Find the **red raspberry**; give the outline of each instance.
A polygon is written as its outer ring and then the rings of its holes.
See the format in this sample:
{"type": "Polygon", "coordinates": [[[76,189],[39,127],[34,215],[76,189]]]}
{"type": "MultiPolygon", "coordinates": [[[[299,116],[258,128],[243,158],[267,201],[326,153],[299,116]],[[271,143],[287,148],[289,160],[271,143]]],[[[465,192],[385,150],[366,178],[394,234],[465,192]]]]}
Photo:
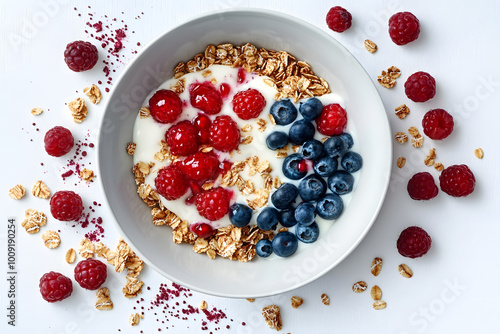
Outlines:
{"type": "Polygon", "coordinates": [[[176,121],[181,114],[182,110],[182,102],[178,95],[174,91],[162,89],[155,92],[153,96],[149,100],[150,113],[154,120],[160,123],[172,123],[176,121]]]}
{"type": "Polygon", "coordinates": [[[420,257],[426,254],[429,250],[432,242],[431,238],[426,231],[419,227],[415,226],[411,226],[402,231],[397,241],[397,248],[399,253],[403,256],[411,258],[415,258],[420,257]]]}
{"type": "Polygon", "coordinates": [[[97,62],[99,57],[98,52],[96,47],[90,43],[85,41],[75,41],[67,45],[64,54],[64,60],[69,68],[73,71],[78,72],[89,70],[93,68],[97,62]]]}
{"type": "Polygon", "coordinates": [[[420,31],[420,26],[419,21],[412,13],[408,12],[400,12],[391,16],[389,20],[389,34],[393,42],[398,45],[405,45],[417,39],[419,35],[420,31]]]}
{"type": "Polygon", "coordinates": [[[72,285],[71,279],[59,273],[51,271],[45,274],[40,278],[39,287],[41,294],[43,299],[50,303],[60,301],[67,298],[71,295],[73,290],[72,285]]]}
{"type": "Polygon", "coordinates": [[[194,154],[187,157],[182,162],[180,166],[183,173],[189,178],[194,181],[198,181],[202,182],[213,179],[213,177],[217,174],[219,167],[219,162],[216,156],[212,153],[206,153],[198,152],[194,154]]]}
{"type": "Polygon", "coordinates": [[[427,112],[424,116],[422,122],[423,129],[425,134],[430,138],[436,140],[441,140],[449,136],[452,132],[454,127],[454,123],[453,118],[449,113],[442,109],[434,109],[427,112]]]}
{"type": "Polygon", "coordinates": [[[234,95],[232,103],[233,110],[238,117],[243,120],[247,120],[258,117],[266,105],[266,101],[264,97],[258,90],[254,89],[247,89],[249,90],[239,92],[234,95]]]}
{"type": "Polygon", "coordinates": [[[426,172],[423,172],[414,174],[409,181],[407,186],[407,190],[411,198],[415,200],[428,200],[436,197],[438,193],[438,189],[435,183],[434,179],[430,173],[426,172]]]}
{"type": "Polygon", "coordinates": [[[178,156],[186,156],[194,153],[198,151],[198,147],[196,139],[196,134],[197,132],[195,126],[189,121],[185,120],[180,122],[175,125],[171,126],[165,135],[166,141],[170,149],[171,154],[178,156]]]}
{"type": "Polygon", "coordinates": [[[50,209],[52,216],[56,219],[63,221],[69,221],[78,220],[82,216],[83,208],[82,200],[80,196],[72,191],[58,191],[51,197],[50,202],[50,209]]]}
{"type": "Polygon", "coordinates": [[[466,196],[470,194],[474,191],[475,185],[475,179],[474,175],[470,169],[466,165],[462,164],[463,165],[453,165],[448,167],[443,170],[439,178],[441,190],[451,196],[456,197],[461,197],[466,196]]]}
{"type": "Polygon", "coordinates": [[[240,67],[239,69],[238,67],[237,80],[237,84],[241,84],[246,80],[246,76],[247,72],[244,68],[240,67]]]}
{"type": "Polygon", "coordinates": [[[340,33],[346,30],[351,27],[352,21],[352,15],[345,9],[339,6],[336,6],[331,8],[327,14],[326,18],[326,22],[329,28],[334,31],[340,33]]]}
{"type": "Polygon", "coordinates": [[[179,198],[185,194],[188,188],[188,183],[183,173],[174,165],[170,165],[160,169],[155,179],[155,186],[157,191],[168,200],[174,200],[179,198]]]}
{"type": "Polygon", "coordinates": [[[220,94],[221,92],[221,96],[224,100],[228,96],[231,90],[231,89],[230,85],[226,83],[222,83],[219,88],[220,94]]]}
{"type": "Polygon", "coordinates": [[[196,223],[189,226],[192,233],[196,234],[198,237],[203,238],[207,238],[213,235],[215,231],[212,227],[212,226],[206,223],[196,223]]]}
{"type": "Polygon", "coordinates": [[[429,74],[425,72],[420,71],[411,75],[407,80],[404,85],[406,94],[408,98],[415,102],[425,102],[429,100],[435,96],[436,92],[436,83],[434,78],[429,74]]]}
{"type": "Polygon", "coordinates": [[[44,138],[45,149],[48,154],[55,157],[59,157],[64,155],[69,152],[72,148],[74,144],[74,139],[72,133],[67,129],[61,126],[57,126],[47,131],[44,138]]]}
{"type": "Polygon", "coordinates": [[[202,83],[194,83],[190,85],[189,89],[190,97],[190,101],[192,106],[201,110],[210,115],[218,114],[221,110],[222,106],[222,98],[220,93],[215,87],[212,83],[207,81],[202,83]]]}
{"type": "Polygon", "coordinates": [[[230,197],[226,189],[220,187],[216,187],[211,189],[207,191],[202,192],[198,195],[196,199],[196,203],[197,209],[201,216],[211,221],[215,221],[220,219],[225,216],[229,209],[229,205],[230,197]]]}
{"type": "Polygon", "coordinates": [[[79,284],[83,288],[90,290],[95,290],[99,288],[106,280],[107,276],[107,269],[106,265],[102,262],[96,259],[89,258],[79,262],[75,267],[74,271],[75,279],[79,284]]]}
{"type": "Polygon", "coordinates": [[[230,116],[224,115],[222,116],[217,116],[210,126],[210,142],[215,149],[225,152],[229,152],[238,147],[240,139],[240,133],[237,124],[232,120],[230,116]]]}
{"type": "Polygon", "coordinates": [[[345,128],[347,121],[347,116],[346,112],[340,105],[335,103],[324,106],[320,115],[315,121],[317,126],[317,130],[322,134],[327,136],[340,135],[345,128]]]}
{"type": "Polygon", "coordinates": [[[209,134],[209,130],[211,123],[211,121],[208,116],[207,116],[203,114],[198,114],[198,116],[194,119],[193,123],[195,127],[197,132],[196,135],[196,140],[199,145],[206,144],[210,143],[209,134]]]}

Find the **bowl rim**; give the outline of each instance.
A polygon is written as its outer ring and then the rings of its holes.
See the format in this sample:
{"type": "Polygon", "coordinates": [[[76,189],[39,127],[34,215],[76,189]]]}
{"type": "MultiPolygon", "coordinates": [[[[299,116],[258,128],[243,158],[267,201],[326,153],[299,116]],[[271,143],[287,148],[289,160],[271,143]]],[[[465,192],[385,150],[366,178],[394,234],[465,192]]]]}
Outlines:
{"type": "MultiPolygon", "coordinates": [[[[263,8],[245,7],[235,7],[226,9],[207,11],[190,17],[182,21],[159,34],[144,46],[132,60],[124,67],[110,91],[103,107],[103,111],[99,125],[98,132],[96,156],[96,162],[99,173],[102,175],[101,171],[102,165],[100,162],[100,146],[102,130],[106,119],[105,115],[112,101],[111,97],[114,93],[119,83],[128,71],[142,56],[147,50],[159,40],[172,31],[192,22],[212,16],[232,14],[235,13],[248,13],[279,17],[279,18],[291,21],[295,24],[304,26],[318,34],[329,39],[339,48],[352,57],[355,62],[364,72],[369,79],[369,74],[359,61],[347,48],[326,32],[317,26],[311,23],[293,15],[263,8]]],[[[316,274],[291,286],[268,293],[263,293],[250,296],[255,298],[272,296],[288,292],[306,285],[316,280],[328,272],[339,264],[353,252],[365,237],[373,225],[379,214],[386,197],[389,185],[390,177],[392,170],[392,158],[387,161],[385,172],[381,177],[386,179],[385,185],[382,192],[371,219],[368,223],[363,231],[352,245],[346,250],[344,254],[316,274]]],[[[99,187],[104,197],[103,202],[109,209],[112,215],[113,224],[123,239],[132,247],[139,257],[157,272],[157,273],[173,282],[175,282],[195,291],[214,296],[229,298],[248,298],[249,296],[219,293],[198,287],[189,283],[179,281],[153,263],[139,250],[124,231],[117,219],[114,210],[110,205],[104,185],[103,180],[98,178],[99,187]]],[[[385,107],[378,91],[373,81],[369,80],[376,93],[377,101],[385,111],[385,107]]],[[[392,145],[388,145],[388,156],[392,157],[393,153],[393,149],[392,145]]],[[[389,119],[385,116],[384,125],[390,131],[389,119]]]]}

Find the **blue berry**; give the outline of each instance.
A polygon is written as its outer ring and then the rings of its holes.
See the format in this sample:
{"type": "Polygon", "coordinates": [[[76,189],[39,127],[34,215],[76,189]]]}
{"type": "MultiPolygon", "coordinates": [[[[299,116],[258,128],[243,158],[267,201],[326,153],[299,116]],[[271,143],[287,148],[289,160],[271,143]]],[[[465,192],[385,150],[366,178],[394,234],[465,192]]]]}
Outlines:
{"type": "Polygon", "coordinates": [[[302,154],[306,159],[310,160],[314,160],[322,156],[323,150],[323,145],[320,141],[313,139],[312,140],[306,141],[302,146],[302,154]]]}
{"type": "Polygon", "coordinates": [[[348,172],[351,173],[358,171],[362,166],[362,158],[359,154],[355,152],[349,151],[342,157],[341,164],[342,168],[348,172]]]}
{"type": "Polygon", "coordinates": [[[298,190],[296,186],[290,183],[283,183],[271,196],[271,201],[274,206],[278,209],[286,209],[291,207],[295,200],[298,195],[298,190]]]}
{"type": "Polygon", "coordinates": [[[326,183],[322,177],[316,174],[311,174],[300,181],[298,188],[300,197],[306,202],[311,201],[316,201],[325,194],[327,187],[326,183]]]}
{"type": "Polygon", "coordinates": [[[328,177],[332,175],[337,169],[338,167],[338,160],[329,156],[324,156],[314,162],[313,170],[319,175],[323,177],[328,177]]]}
{"type": "Polygon", "coordinates": [[[337,219],[342,214],[343,210],[343,201],[339,195],[332,193],[328,193],[323,198],[318,201],[316,207],[316,211],[319,216],[324,219],[330,220],[337,219]]]}
{"type": "Polygon", "coordinates": [[[333,136],[331,137],[325,141],[324,145],[324,149],[325,151],[330,157],[335,158],[339,158],[343,156],[348,150],[346,142],[339,136],[333,136]]]}
{"type": "Polygon", "coordinates": [[[294,180],[298,180],[304,177],[307,173],[307,165],[302,155],[296,153],[290,155],[286,157],[283,163],[282,170],[284,175],[288,178],[294,180]]]}
{"type": "MultiPolygon", "coordinates": [[[[328,187],[331,191],[339,195],[343,195],[349,193],[353,190],[354,178],[351,174],[342,170],[340,170],[335,172],[332,176],[329,177],[327,181],[328,187]]],[[[300,187],[299,190],[300,192],[300,187]]]]}
{"type": "Polygon", "coordinates": [[[295,210],[296,209],[292,207],[284,210],[280,212],[280,221],[281,225],[288,228],[291,227],[295,226],[297,223],[297,222],[294,215],[295,210]]]}
{"type": "Polygon", "coordinates": [[[302,242],[306,243],[310,243],[314,242],[318,239],[319,235],[319,228],[318,224],[315,222],[308,226],[301,225],[297,225],[295,232],[298,239],[302,242]]]}
{"type": "Polygon", "coordinates": [[[279,222],[279,211],[272,207],[266,207],[261,211],[257,217],[257,223],[258,227],[262,229],[267,231],[272,229],[273,230],[274,230],[279,222]]]}
{"type": "Polygon", "coordinates": [[[305,142],[309,140],[313,139],[316,130],[313,124],[306,120],[302,119],[293,123],[289,130],[289,141],[297,145],[301,145],[305,142]]]}
{"type": "Polygon", "coordinates": [[[298,241],[296,235],[292,234],[292,233],[287,231],[283,231],[276,234],[273,238],[272,243],[272,247],[275,254],[281,257],[287,257],[293,255],[296,251],[298,247],[298,241]]]}
{"type": "Polygon", "coordinates": [[[310,121],[316,119],[321,114],[323,107],[323,105],[319,99],[315,97],[311,98],[310,98],[305,101],[300,103],[299,108],[299,112],[302,114],[303,118],[310,121]]]}
{"type": "Polygon", "coordinates": [[[244,204],[236,203],[230,207],[229,213],[229,217],[232,224],[237,227],[242,227],[246,226],[250,222],[253,212],[253,210],[244,204]]]}
{"type": "Polygon", "coordinates": [[[262,239],[258,241],[255,248],[256,250],[257,255],[264,258],[269,256],[272,254],[273,250],[272,242],[270,240],[266,239],[262,239]]]}
{"type": "Polygon", "coordinates": [[[288,143],[289,139],[287,134],[284,132],[279,131],[275,131],[268,135],[266,139],[266,143],[269,149],[274,150],[276,150],[285,147],[288,143]]]}
{"type": "Polygon", "coordinates": [[[298,113],[296,108],[294,104],[288,99],[284,99],[274,102],[270,109],[270,113],[274,118],[276,124],[281,125],[287,125],[293,122],[297,117],[298,113]]]}
{"type": "Polygon", "coordinates": [[[316,214],[314,205],[308,202],[303,202],[299,204],[295,210],[294,216],[299,225],[303,225],[307,226],[312,224],[314,222],[316,214]]]}
{"type": "Polygon", "coordinates": [[[354,143],[352,136],[348,133],[343,133],[338,136],[343,139],[346,144],[348,150],[351,149],[354,143]]]}

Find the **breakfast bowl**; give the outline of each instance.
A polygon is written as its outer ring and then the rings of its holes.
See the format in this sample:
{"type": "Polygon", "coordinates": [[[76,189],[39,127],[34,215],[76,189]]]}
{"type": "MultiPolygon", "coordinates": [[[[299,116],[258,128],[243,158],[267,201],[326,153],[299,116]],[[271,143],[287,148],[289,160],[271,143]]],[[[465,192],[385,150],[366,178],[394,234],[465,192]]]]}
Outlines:
{"type": "MultiPolygon", "coordinates": [[[[239,298],[262,297],[286,292],[313,281],[333,268],[351,253],[370,229],[382,205],[389,183],[392,154],[389,126],[384,107],[373,83],[363,68],[347,50],[328,34],[306,22],[291,16],[267,10],[251,9],[233,9],[204,15],[169,30],[147,45],[124,70],[108,96],[99,134],[97,158],[101,186],[119,231],[123,237],[146,263],[164,277],[196,291],[218,296],[239,298]],[[134,125],[139,111],[149,96],[165,81],[174,76],[174,69],[178,63],[187,61],[211,44],[218,45],[225,43],[241,45],[248,43],[270,50],[286,50],[297,58],[311,65],[315,73],[327,81],[332,92],[341,96],[348,115],[349,128],[356,142],[356,149],[363,159],[363,167],[357,178],[354,191],[341,217],[321,232],[319,239],[314,243],[305,245],[291,257],[255,258],[248,262],[231,261],[223,258],[210,259],[207,255],[193,253],[191,244],[174,244],[171,227],[153,225],[151,218],[151,209],[137,196],[137,186],[132,173],[133,159],[126,151],[127,144],[133,141],[134,125]]],[[[179,207],[177,214],[182,217],[183,208],[179,207]]]]}

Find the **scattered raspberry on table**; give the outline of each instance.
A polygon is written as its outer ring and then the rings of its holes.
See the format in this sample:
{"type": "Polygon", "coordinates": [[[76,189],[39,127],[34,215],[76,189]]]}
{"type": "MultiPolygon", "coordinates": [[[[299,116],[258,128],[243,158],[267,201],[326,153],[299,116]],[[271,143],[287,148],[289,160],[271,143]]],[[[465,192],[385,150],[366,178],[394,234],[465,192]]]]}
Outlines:
{"type": "Polygon", "coordinates": [[[429,100],[435,96],[436,92],[436,83],[434,78],[428,73],[420,71],[411,75],[407,80],[404,85],[405,89],[405,93],[409,99],[415,102],[425,102],[429,100]]]}
{"type": "Polygon", "coordinates": [[[326,22],[329,28],[334,31],[339,33],[343,32],[351,27],[352,23],[352,15],[344,8],[339,6],[335,6],[330,9],[327,14],[326,18],[326,22]]]}
{"type": "Polygon", "coordinates": [[[428,200],[436,197],[438,193],[438,189],[436,185],[433,177],[430,173],[426,172],[417,173],[408,181],[407,189],[408,193],[412,199],[417,200],[428,200]]]}
{"type": "Polygon", "coordinates": [[[56,157],[60,157],[66,154],[71,150],[74,145],[74,138],[71,131],[61,126],[55,126],[55,127],[47,131],[44,138],[44,143],[46,152],[50,155],[56,157]]]}
{"type": "Polygon", "coordinates": [[[43,299],[49,302],[56,302],[65,299],[71,295],[73,290],[72,285],[71,279],[59,273],[51,271],[43,275],[40,280],[39,285],[40,292],[43,299]]]}
{"type": "Polygon", "coordinates": [[[412,13],[408,12],[400,12],[393,15],[389,20],[389,34],[393,42],[398,45],[405,45],[417,39],[419,35],[420,31],[420,25],[419,21],[412,13]]]}
{"type": "Polygon", "coordinates": [[[415,226],[411,226],[402,231],[397,241],[397,248],[399,253],[403,256],[411,258],[416,258],[420,257],[424,255],[428,252],[431,247],[431,238],[427,232],[423,229],[419,227],[415,226]]]}
{"type": "Polygon", "coordinates": [[[75,41],[67,45],[64,54],[64,60],[69,68],[73,71],[78,72],[89,70],[94,67],[98,60],[98,51],[96,47],[92,44],[88,42],[84,41],[75,41]]]}
{"type": "Polygon", "coordinates": [[[427,112],[424,116],[422,122],[423,129],[425,134],[430,138],[436,140],[440,140],[444,139],[449,136],[452,132],[454,127],[454,123],[453,118],[449,113],[442,109],[434,109],[427,112]]]}
{"type": "Polygon", "coordinates": [[[82,216],[83,208],[82,200],[79,195],[72,191],[58,191],[51,197],[50,202],[50,209],[52,216],[56,219],[63,221],[71,221],[78,220],[82,216]]]}
{"type": "Polygon", "coordinates": [[[474,175],[467,165],[462,164],[460,165],[453,165],[446,168],[442,171],[439,178],[441,190],[451,196],[456,197],[462,197],[466,196],[470,194],[474,191],[475,187],[475,177],[474,175]]]}
{"type": "Polygon", "coordinates": [[[96,290],[106,281],[107,277],[107,269],[106,264],[96,259],[89,258],[81,261],[76,265],[74,271],[75,279],[81,287],[90,290],[96,290]]]}

